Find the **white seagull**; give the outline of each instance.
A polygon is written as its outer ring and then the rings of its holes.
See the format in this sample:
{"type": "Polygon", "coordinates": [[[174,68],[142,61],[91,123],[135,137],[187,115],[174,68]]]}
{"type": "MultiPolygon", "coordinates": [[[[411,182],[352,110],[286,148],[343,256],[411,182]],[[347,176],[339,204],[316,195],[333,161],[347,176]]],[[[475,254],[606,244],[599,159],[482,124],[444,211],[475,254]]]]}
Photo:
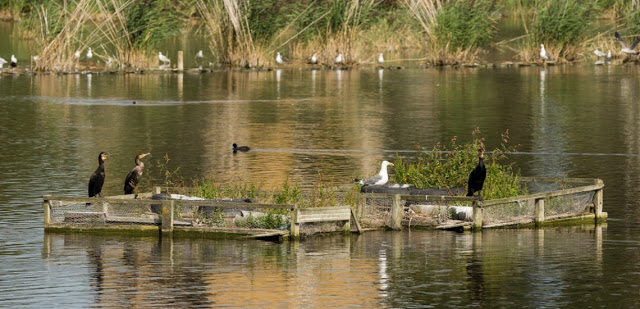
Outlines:
{"type": "Polygon", "coordinates": [[[606,55],[606,58],[609,59],[612,57],[612,54],[610,50],[609,49],[606,55]]]}
{"type": "Polygon", "coordinates": [[[384,60],[383,55],[384,54],[380,53],[378,58],[377,61],[379,64],[383,64],[384,60]]]}
{"type": "Polygon", "coordinates": [[[640,42],[640,36],[635,38],[635,39],[631,45],[629,47],[626,43],[621,37],[617,31],[614,34],[616,39],[621,45],[622,47],[621,52],[625,53],[626,54],[631,54],[635,55],[639,52],[635,50],[636,45],[640,42]]]}
{"type": "Polygon", "coordinates": [[[598,49],[597,48],[594,50],[594,54],[598,57],[606,57],[606,54],[598,49]]]}
{"type": "Polygon", "coordinates": [[[87,53],[86,56],[88,60],[92,59],[93,53],[92,55],[92,50],[93,49],[89,48],[87,53]]]}
{"type": "Polygon", "coordinates": [[[8,62],[4,59],[4,58],[0,57],[0,69],[4,67],[2,66],[8,62]]]}
{"type": "Polygon", "coordinates": [[[279,64],[283,64],[284,62],[280,53],[281,52],[277,52],[276,59],[276,63],[279,64]]]}
{"type": "Polygon", "coordinates": [[[381,165],[381,168],[378,174],[369,178],[363,179],[353,179],[357,182],[363,185],[383,185],[387,183],[388,179],[387,166],[394,166],[394,164],[384,160],[381,165]]]}
{"type": "Polygon", "coordinates": [[[340,52],[337,57],[334,60],[335,64],[341,64],[343,61],[343,56],[340,52]]]}
{"type": "Polygon", "coordinates": [[[547,61],[548,60],[554,60],[554,59],[551,55],[547,54],[546,50],[545,49],[544,44],[541,44],[540,56],[543,60],[547,61]]]}
{"type": "Polygon", "coordinates": [[[202,50],[199,50],[197,54],[196,53],[195,58],[200,59],[204,58],[202,50]]]}
{"type": "Polygon", "coordinates": [[[163,64],[170,63],[170,59],[168,58],[160,52],[159,51],[158,57],[159,61],[163,62],[163,64]]]}
{"type": "Polygon", "coordinates": [[[15,68],[17,65],[17,60],[13,54],[11,57],[11,64],[10,64],[12,68],[15,68]]]}
{"type": "Polygon", "coordinates": [[[317,64],[317,58],[315,53],[311,56],[310,61],[310,63],[313,64],[317,64]]]}
{"type": "Polygon", "coordinates": [[[33,62],[37,62],[39,60],[39,56],[37,55],[35,55],[33,57],[32,56],[33,62]]]}
{"type": "Polygon", "coordinates": [[[79,50],[78,50],[74,53],[74,57],[76,60],[80,59],[81,54],[79,50]]]}

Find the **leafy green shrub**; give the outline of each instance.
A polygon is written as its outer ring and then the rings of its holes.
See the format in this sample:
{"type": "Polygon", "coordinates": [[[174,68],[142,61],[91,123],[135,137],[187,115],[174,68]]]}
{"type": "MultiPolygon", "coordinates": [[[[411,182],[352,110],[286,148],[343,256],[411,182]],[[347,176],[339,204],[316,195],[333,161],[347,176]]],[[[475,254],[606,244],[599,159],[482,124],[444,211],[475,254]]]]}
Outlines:
{"type": "MultiPolygon", "coordinates": [[[[398,157],[395,162],[395,181],[399,183],[408,183],[420,188],[447,187],[467,187],[468,176],[478,163],[477,151],[479,147],[484,148],[484,138],[479,138],[480,130],[476,129],[472,132],[473,140],[466,144],[458,144],[455,136],[448,145],[437,144],[431,151],[423,150],[415,161],[411,161],[398,157]]],[[[502,142],[500,147],[490,152],[484,159],[487,172],[487,176],[481,193],[484,199],[492,199],[516,196],[524,191],[519,184],[519,172],[515,171],[512,164],[502,164],[508,159],[507,155],[516,150],[514,146],[508,145],[508,131],[502,134],[502,142]]]]}

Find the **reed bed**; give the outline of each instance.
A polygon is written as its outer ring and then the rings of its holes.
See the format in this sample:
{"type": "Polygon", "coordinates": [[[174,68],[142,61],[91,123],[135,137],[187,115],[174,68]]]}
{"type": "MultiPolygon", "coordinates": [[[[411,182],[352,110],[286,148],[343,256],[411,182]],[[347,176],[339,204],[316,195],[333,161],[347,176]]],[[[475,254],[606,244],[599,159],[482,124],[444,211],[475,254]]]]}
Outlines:
{"type": "Polygon", "coordinates": [[[618,31],[629,40],[640,33],[640,4],[638,0],[624,1],[542,0],[538,1],[510,0],[499,2],[487,0],[400,0],[396,1],[358,0],[295,1],[195,0],[191,2],[119,0],[75,0],[35,2],[24,0],[0,2],[0,11],[22,18],[22,36],[36,41],[40,58],[34,68],[44,71],[74,71],[90,68],[101,68],[105,70],[142,70],[158,66],[157,49],[163,39],[179,34],[193,20],[202,25],[209,44],[208,54],[213,55],[212,62],[229,67],[255,68],[275,66],[275,53],[280,52],[285,58],[286,65],[305,65],[312,54],[316,54],[321,64],[333,66],[336,55],[343,54],[345,66],[374,64],[377,54],[412,49],[423,54],[428,65],[454,65],[480,62],[485,50],[492,45],[513,49],[517,59],[528,62],[541,62],[538,52],[541,43],[560,62],[571,62],[594,59],[593,49],[612,50],[615,59],[629,60],[620,53],[612,32],[618,31]],[[495,42],[498,19],[510,15],[520,18],[524,32],[522,36],[495,42]],[[90,61],[84,58],[89,47],[93,48],[94,58],[90,61]],[[75,51],[82,51],[81,60],[74,57],[75,51]]]}

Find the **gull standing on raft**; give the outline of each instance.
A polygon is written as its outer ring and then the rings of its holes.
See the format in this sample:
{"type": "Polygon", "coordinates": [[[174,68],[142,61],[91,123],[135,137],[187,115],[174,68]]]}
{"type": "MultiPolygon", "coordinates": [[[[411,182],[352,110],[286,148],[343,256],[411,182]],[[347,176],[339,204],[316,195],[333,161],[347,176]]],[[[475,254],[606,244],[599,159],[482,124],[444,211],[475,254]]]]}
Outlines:
{"type": "Polygon", "coordinates": [[[626,54],[630,54],[634,55],[638,54],[638,51],[634,51],[636,46],[640,41],[640,37],[636,37],[635,39],[629,47],[624,40],[621,37],[617,31],[614,34],[616,39],[621,45],[622,47],[621,52],[625,53],[626,54]]]}
{"type": "Polygon", "coordinates": [[[163,64],[170,63],[170,59],[164,55],[160,52],[159,51],[158,56],[159,61],[163,62],[163,64]]]}
{"type": "Polygon", "coordinates": [[[359,183],[363,185],[383,185],[387,183],[388,179],[387,166],[394,166],[394,164],[389,162],[385,160],[385,161],[382,162],[380,171],[377,175],[364,179],[354,179],[354,181],[359,183]]]}
{"type": "Polygon", "coordinates": [[[383,64],[384,62],[383,54],[381,53],[380,53],[378,58],[377,61],[379,64],[383,64]]]}
{"type": "Polygon", "coordinates": [[[280,53],[281,52],[277,52],[276,59],[276,63],[282,65],[280,64],[284,64],[284,62],[282,57],[280,53]]]}
{"type": "Polygon", "coordinates": [[[343,56],[340,52],[337,57],[334,59],[334,63],[337,64],[342,64],[343,60],[343,56]]]}
{"type": "Polygon", "coordinates": [[[15,68],[17,65],[17,60],[13,54],[11,57],[11,64],[10,64],[12,68],[15,68]]]}
{"type": "Polygon", "coordinates": [[[550,60],[554,60],[554,59],[551,55],[547,54],[546,50],[544,46],[544,44],[541,44],[540,56],[543,60],[547,61],[550,60]]]}
{"type": "Polygon", "coordinates": [[[310,61],[310,63],[313,64],[317,64],[317,58],[315,53],[311,56],[310,61]]]}

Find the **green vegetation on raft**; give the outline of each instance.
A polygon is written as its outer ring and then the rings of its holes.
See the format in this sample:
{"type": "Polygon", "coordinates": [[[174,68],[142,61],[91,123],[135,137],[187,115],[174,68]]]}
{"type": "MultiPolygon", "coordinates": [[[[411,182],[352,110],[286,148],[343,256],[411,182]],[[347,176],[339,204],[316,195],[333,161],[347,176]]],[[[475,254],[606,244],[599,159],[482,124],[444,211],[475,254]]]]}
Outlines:
{"type": "MultiPolygon", "coordinates": [[[[419,188],[448,187],[467,187],[468,176],[478,163],[478,148],[484,148],[484,138],[480,138],[480,129],[475,129],[472,133],[472,141],[465,144],[458,144],[455,136],[448,145],[437,144],[429,151],[423,148],[416,161],[397,157],[395,163],[395,181],[399,183],[406,183],[414,185],[419,188]]],[[[514,169],[513,164],[504,164],[511,152],[515,151],[515,147],[508,144],[509,137],[508,130],[501,137],[500,147],[495,149],[486,155],[484,160],[487,172],[486,179],[481,194],[485,200],[511,197],[526,194],[526,190],[519,183],[519,172],[514,169]]]]}

